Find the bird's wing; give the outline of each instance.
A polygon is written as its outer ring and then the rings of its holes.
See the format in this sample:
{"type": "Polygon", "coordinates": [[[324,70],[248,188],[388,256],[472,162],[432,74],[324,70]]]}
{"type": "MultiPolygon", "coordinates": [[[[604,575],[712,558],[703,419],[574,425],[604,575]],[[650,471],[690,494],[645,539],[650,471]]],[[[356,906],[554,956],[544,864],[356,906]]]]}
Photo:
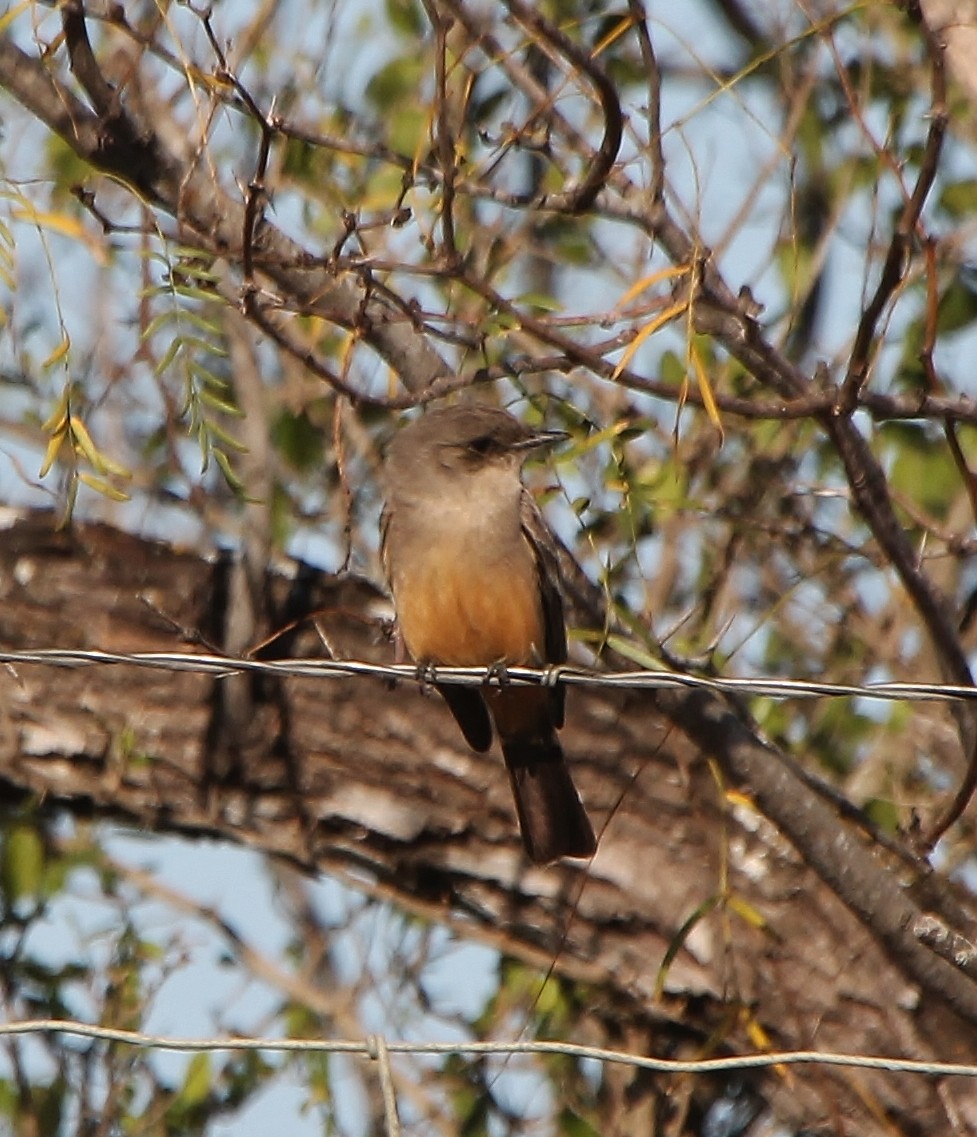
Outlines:
{"type": "MultiPolygon", "coordinates": [[[[544,650],[545,658],[542,662],[560,664],[567,661],[567,642],[563,600],[563,587],[556,542],[532,496],[527,489],[523,489],[520,506],[522,531],[534,555],[544,620],[544,650]]],[[[564,719],[565,689],[561,686],[553,689],[553,704],[554,726],[562,727],[564,719]]]]}

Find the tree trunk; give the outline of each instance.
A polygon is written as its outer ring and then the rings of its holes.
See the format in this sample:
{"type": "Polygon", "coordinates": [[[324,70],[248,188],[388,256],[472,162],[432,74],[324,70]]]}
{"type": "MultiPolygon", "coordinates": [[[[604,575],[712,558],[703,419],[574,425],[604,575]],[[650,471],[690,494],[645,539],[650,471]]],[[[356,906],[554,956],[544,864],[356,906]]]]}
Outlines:
{"type": "MultiPolygon", "coordinates": [[[[407,682],[393,689],[377,679],[253,678],[248,731],[231,745],[221,737],[221,680],[204,674],[125,665],[68,667],[20,663],[0,669],[0,785],[8,803],[33,797],[46,808],[108,818],[142,829],[235,841],[290,860],[311,873],[325,872],[530,962],[591,986],[586,1041],[689,1056],[718,1031],[720,1050],[752,1050],[764,1030],[772,1046],[972,1061],[973,1028],[906,978],[887,950],[744,795],[723,794],[722,776],[664,716],[651,695],[571,692],[564,743],[585,802],[602,834],[594,862],[534,868],[523,858],[502,761],[468,751],[440,699],[407,682]],[[698,907],[721,901],[678,942],[679,930],[698,907]],[[659,997],[660,968],[670,947],[676,949],[659,997]]],[[[54,647],[133,651],[198,651],[219,640],[229,567],[94,524],[54,533],[49,515],[15,520],[0,541],[0,644],[5,652],[54,647]]],[[[859,1133],[886,1132],[879,1109],[903,1132],[946,1133],[948,1108],[977,1126],[977,1091],[968,1083],[804,1067],[757,1078],[775,1115],[790,1126],[857,1117],[859,1133]]],[[[273,644],[274,655],[322,655],[393,662],[393,647],[383,628],[384,599],[369,583],[299,568],[293,579],[267,578],[271,610],[294,629],[273,644]]],[[[839,836],[860,842],[837,821],[839,836]]]]}

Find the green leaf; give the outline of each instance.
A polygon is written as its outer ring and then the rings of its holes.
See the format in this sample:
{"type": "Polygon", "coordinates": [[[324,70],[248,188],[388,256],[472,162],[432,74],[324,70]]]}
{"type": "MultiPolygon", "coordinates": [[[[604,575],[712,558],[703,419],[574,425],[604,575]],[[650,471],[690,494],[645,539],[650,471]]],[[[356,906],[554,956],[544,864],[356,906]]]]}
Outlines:
{"type": "Polygon", "coordinates": [[[379,111],[402,109],[405,101],[410,99],[417,100],[419,81],[427,73],[425,61],[419,56],[410,56],[391,61],[374,74],[367,85],[366,96],[379,111]]]}
{"type": "Polygon", "coordinates": [[[667,947],[665,955],[657,973],[655,986],[656,998],[660,998],[664,991],[667,975],[671,965],[686,942],[693,929],[720,904],[721,897],[716,893],[699,904],[678,930],[667,947]]]}
{"type": "Polygon", "coordinates": [[[54,1134],[62,1131],[61,1122],[63,1116],[68,1086],[62,1078],[56,1078],[49,1086],[32,1086],[33,1108],[33,1118],[37,1126],[36,1132],[43,1134],[54,1134]]]}
{"type": "Polygon", "coordinates": [[[154,373],[158,376],[162,375],[169,369],[176,357],[182,348],[182,343],[179,338],[175,338],[169,345],[166,351],[154,369],[154,373]]]}
{"type": "MultiPolygon", "coordinates": [[[[198,391],[198,397],[201,403],[228,416],[239,418],[244,417],[244,412],[237,406],[213,394],[209,386],[203,386],[198,391]]],[[[194,374],[199,377],[199,373],[195,368],[191,368],[194,374]]],[[[236,441],[235,445],[240,446],[236,441]]]]}
{"type": "Polygon", "coordinates": [[[231,415],[239,415],[243,413],[234,404],[221,397],[223,391],[228,389],[227,383],[216,374],[196,359],[188,357],[187,370],[190,375],[199,380],[199,393],[201,398],[213,400],[212,405],[231,415]]]}
{"type": "Polygon", "coordinates": [[[612,634],[607,637],[607,646],[645,670],[660,671],[667,675],[667,669],[662,666],[661,660],[657,659],[641,646],[616,634],[612,634]]]}
{"type": "Polygon", "coordinates": [[[965,179],[945,186],[939,196],[938,203],[947,214],[955,220],[959,220],[972,218],[977,212],[977,179],[965,179]]]}
{"type": "Polygon", "coordinates": [[[686,369],[684,361],[672,350],[666,350],[663,354],[659,363],[659,373],[662,381],[679,387],[686,380],[686,369]]]}
{"type": "MultiPolygon", "coordinates": [[[[184,278],[190,278],[206,284],[213,284],[219,282],[220,276],[210,267],[213,259],[201,260],[201,254],[189,255],[173,264],[171,269],[172,275],[184,278]]],[[[213,296],[209,290],[204,295],[213,296]]]]}
{"type": "Polygon", "coordinates": [[[7,829],[3,843],[3,857],[0,877],[8,905],[14,905],[23,900],[37,900],[40,896],[45,860],[44,842],[37,826],[29,821],[17,821],[7,829]]]}
{"type": "Polygon", "coordinates": [[[564,1107],[560,1113],[557,1125],[557,1132],[563,1137],[601,1137],[600,1132],[587,1121],[568,1107],[564,1107]]]}
{"type": "MultiPolygon", "coordinates": [[[[194,349],[202,353],[207,353],[220,358],[226,358],[229,353],[221,344],[214,341],[191,335],[181,337],[183,343],[188,350],[194,349]]],[[[229,389],[229,384],[224,380],[216,379],[222,388],[229,389]]]]}
{"type": "Polygon", "coordinates": [[[172,287],[171,292],[181,298],[194,300],[207,303],[211,303],[216,299],[221,299],[214,291],[181,283],[172,287]]]}
{"type": "Polygon", "coordinates": [[[864,803],[863,809],[865,813],[874,824],[882,831],[894,836],[898,833],[902,820],[898,806],[891,799],[873,798],[864,803]]]}
{"type": "Polygon", "coordinates": [[[913,423],[893,422],[879,428],[880,443],[891,460],[890,482],[893,488],[917,503],[937,520],[945,520],[960,492],[959,476],[952,458],[942,440],[935,437],[930,428],[913,423]]]}
{"type": "Polygon", "coordinates": [[[244,487],[243,483],[234,471],[226,454],[220,448],[215,448],[211,451],[226,481],[230,488],[239,493],[243,493],[244,487]]]}
{"type": "Polygon", "coordinates": [[[310,1102],[319,1105],[329,1105],[332,1101],[332,1092],[330,1062],[328,1054],[309,1053],[305,1061],[306,1073],[310,1102]]]}
{"type": "Polygon", "coordinates": [[[195,1053],[191,1059],[187,1069],[180,1095],[181,1104],[185,1107],[197,1105],[206,1100],[211,1090],[213,1082],[213,1073],[211,1065],[211,1056],[205,1052],[195,1053]]]}
{"type": "Polygon", "coordinates": [[[386,0],[385,8],[387,17],[393,30],[400,35],[411,37],[419,37],[425,32],[426,22],[420,5],[411,0],[386,0]]]}
{"type": "Polygon", "coordinates": [[[308,472],[321,466],[326,446],[322,430],[314,424],[306,412],[295,413],[286,408],[281,409],[272,426],[271,435],[274,444],[293,468],[300,472],[308,472]]]}
{"type": "MultiPolygon", "coordinates": [[[[249,450],[246,445],[227,431],[222,425],[215,421],[208,418],[206,424],[206,428],[214,438],[223,443],[231,449],[239,453],[245,453],[249,450]]],[[[205,401],[201,395],[203,401],[205,401]]]]}
{"type": "Polygon", "coordinates": [[[557,312],[563,309],[562,303],[552,296],[536,292],[529,292],[516,297],[515,304],[543,312],[557,312]]]}

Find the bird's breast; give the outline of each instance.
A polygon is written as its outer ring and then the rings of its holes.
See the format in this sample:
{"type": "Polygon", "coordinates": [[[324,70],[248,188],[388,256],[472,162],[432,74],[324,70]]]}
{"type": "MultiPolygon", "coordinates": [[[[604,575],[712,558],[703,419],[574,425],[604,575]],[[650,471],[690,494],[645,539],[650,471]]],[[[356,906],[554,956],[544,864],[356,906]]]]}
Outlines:
{"type": "Polygon", "coordinates": [[[541,661],[545,639],[539,583],[534,555],[522,533],[488,533],[462,529],[455,532],[430,534],[425,539],[415,533],[394,559],[392,582],[399,626],[408,650],[416,661],[453,666],[489,666],[499,662],[512,665],[541,661]]]}

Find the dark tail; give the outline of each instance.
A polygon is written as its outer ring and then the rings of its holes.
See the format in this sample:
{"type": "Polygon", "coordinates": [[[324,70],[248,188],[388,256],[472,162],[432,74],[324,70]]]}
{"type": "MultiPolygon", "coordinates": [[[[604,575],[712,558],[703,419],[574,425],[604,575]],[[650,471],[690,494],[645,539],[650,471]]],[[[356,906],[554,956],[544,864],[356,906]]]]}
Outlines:
{"type": "Polygon", "coordinates": [[[555,733],[549,738],[514,736],[500,739],[509,774],[524,845],[529,858],[537,864],[545,864],[563,857],[588,858],[596,851],[596,841],[593,829],[574,784],[555,733]]]}
{"type": "Polygon", "coordinates": [[[492,728],[486,704],[479,689],[457,685],[442,684],[436,687],[443,697],[469,745],[477,752],[485,752],[490,748],[492,740],[492,728]]]}

